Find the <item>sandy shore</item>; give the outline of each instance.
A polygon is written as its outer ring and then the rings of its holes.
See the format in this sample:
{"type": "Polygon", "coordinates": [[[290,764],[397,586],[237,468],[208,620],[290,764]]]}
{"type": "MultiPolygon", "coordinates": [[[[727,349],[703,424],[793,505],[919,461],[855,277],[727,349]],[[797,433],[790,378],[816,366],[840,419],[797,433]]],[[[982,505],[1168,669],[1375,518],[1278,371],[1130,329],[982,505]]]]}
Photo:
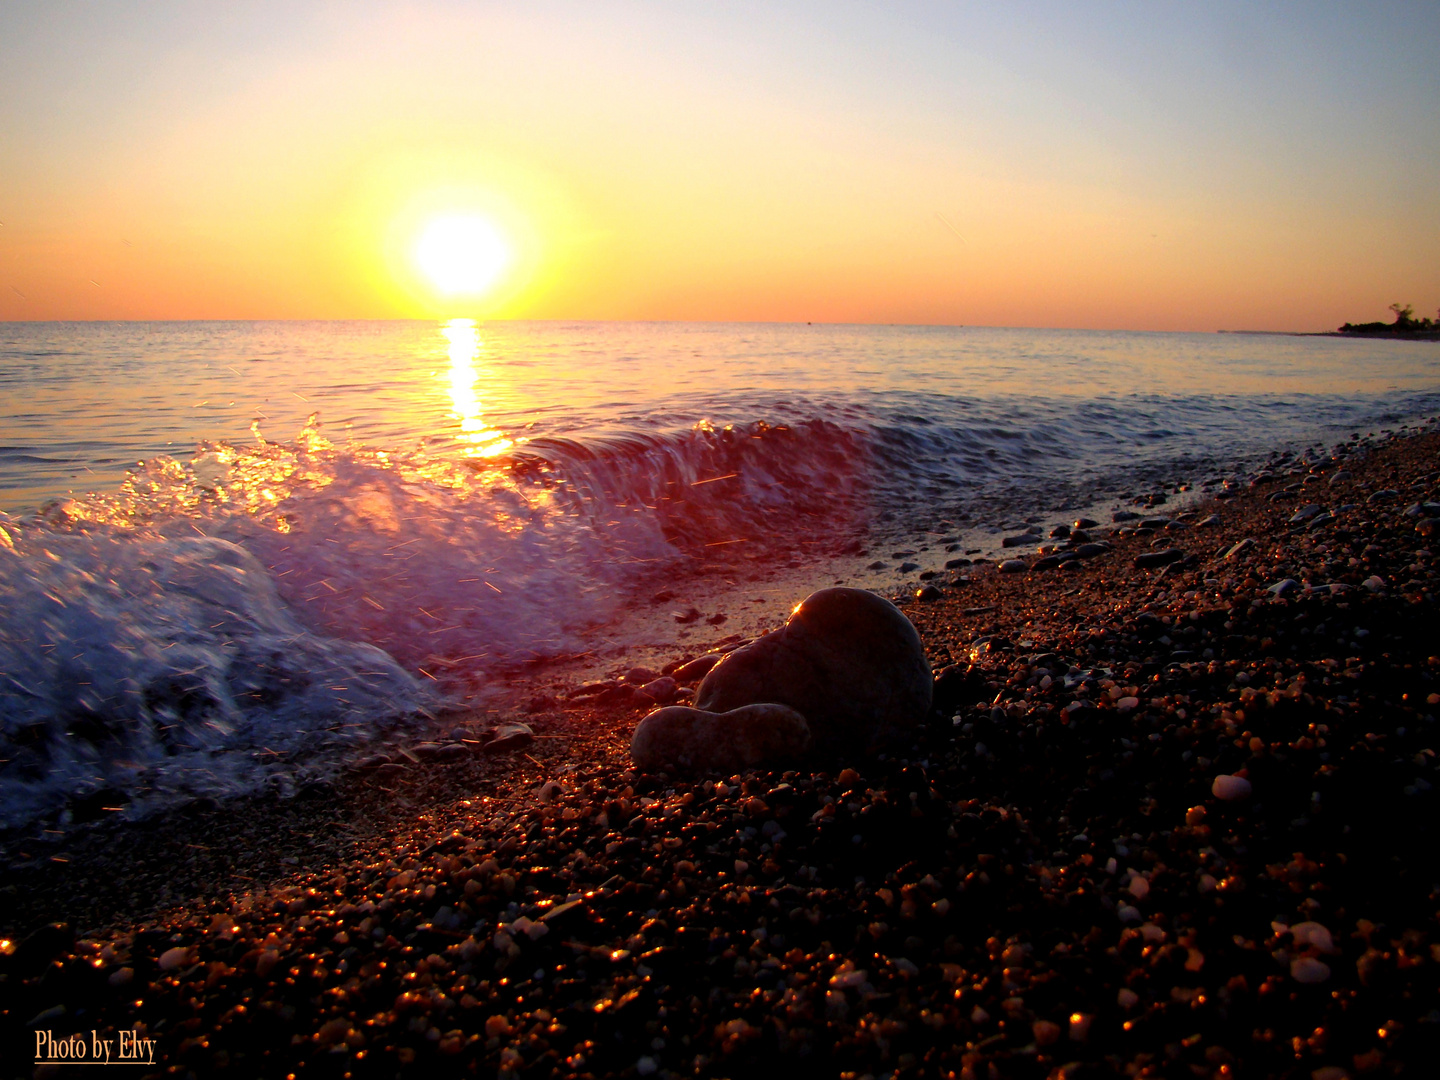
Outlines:
{"type": "Polygon", "coordinates": [[[625,752],[638,710],[581,697],[517,717],[455,717],[460,725],[523,718],[537,738],[515,750],[354,772],[293,799],[197,807],[138,828],[77,831],[10,868],[0,889],[6,1072],[31,1075],[36,1032],[156,1039],[153,1075],[354,1077],[407,1075],[1264,1076],[1421,1075],[1440,1054],[1440,880],[1435,783],[1440,680],[1432,502],[1440,501],[1440,436],[1425,433],[1310,464],[1198,506],[1177,526],[1111,535],[1112,551],[1067,568],[1004,575],[988,564],[960,567],[905,604],[939,675],[936,709],[910,741],[873,756],[716,779],[637,775],[625,752]],[[1136,556],[1173,547],[1187,556],[1158,570],[1135,567],[1136,556]],[[1310,502],[1335,514],[1317,527],[1288,520],[1310,502]],[[1218,776],[1244,780],[1244,798],[1216,798],[1218,776]]]}

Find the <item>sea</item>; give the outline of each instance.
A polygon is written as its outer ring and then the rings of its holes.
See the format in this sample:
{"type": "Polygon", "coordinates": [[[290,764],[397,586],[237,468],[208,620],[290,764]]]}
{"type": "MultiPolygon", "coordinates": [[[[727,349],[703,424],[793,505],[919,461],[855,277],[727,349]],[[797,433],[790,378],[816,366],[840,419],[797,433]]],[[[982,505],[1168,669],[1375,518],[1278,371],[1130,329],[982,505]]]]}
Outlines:
{"type": "Polygon", "coordinates": [[[457,710],[515,706],[548,671],[589,672],[702,647],[774,625],[809,588],[841,581],[895,594],[957,557],[995,555],[1006,532],[1134,505],[1165,506],[1240,482],[1264,465],[1322,455],[1335,444],[1429,422],[1440,412],[1440,349],[1432,343],[1290,335],[1153,333],[917,326],[449,321],[0,323],[0,831],[144,817],[193,800],[294,794],[386,739],[419,737],[457,710]]]}

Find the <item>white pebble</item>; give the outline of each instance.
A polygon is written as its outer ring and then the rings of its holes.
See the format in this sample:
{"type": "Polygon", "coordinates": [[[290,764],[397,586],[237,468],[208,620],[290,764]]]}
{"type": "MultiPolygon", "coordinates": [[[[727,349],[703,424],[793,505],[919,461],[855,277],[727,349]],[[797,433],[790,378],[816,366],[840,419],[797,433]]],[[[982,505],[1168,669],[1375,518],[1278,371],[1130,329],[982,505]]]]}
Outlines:
{"type": "Polygon", "coordinates": [[[1309,945],[1322,952],[1334,952],[1333,940],[1331,934],[1327,928],[1318,922],[1308,921],[1290,927],[1290,932],[1295,943],[1301,946],[1309,945]]]}
{"type": "Polygon", "coordinates": [[[1221,800],[1230,801],[1246,798],[1251,794],[1252,786],[1248,780],[1242,777],[1222,774],[1216,777],[1212,784],[1212,794],[1221,800]]]}
{"type": "Polygon", "coordinates": [[[177,946],[168,950],[161,955],[158,962],[161,971],[171,971],[186,965],[189,958],[189,949],[177,946]]]}
{"type": "Polygon", "coordinates": [[[1145,898],[1150,890],[1149,882],[1142,876],[1137,875],[1130,882],[1128,886],[1128,890],[1137,900],[1141,900],[1145,898]]]}
{"type": "Polygon", "coordinates": [[[658,1070],[658,1065],[654,1058],[647,1056],[643,1056],[637,1061],[636,1068],[636,1072],[640,1075],[645,1076],[654,1074],[658,1070]]]}
{"type": "Polygon", "coordinates": [[[1326,981],[1330,976],[1331,970],[1328,965],[1316,959],[1308,957],[1301,957],[1292,961],[1290,967],[1292,978],[1297,982],[1304,984],[1316,984],[1326,981]]]}
{"type": "Polygon", "coordinates": [[[1138,909],[1132,906],[1122,904],[1118,910],[1117,914],[1122,922],[1132,922],[1137,921],[1141,918],[1141,914],[1138,909]]]}

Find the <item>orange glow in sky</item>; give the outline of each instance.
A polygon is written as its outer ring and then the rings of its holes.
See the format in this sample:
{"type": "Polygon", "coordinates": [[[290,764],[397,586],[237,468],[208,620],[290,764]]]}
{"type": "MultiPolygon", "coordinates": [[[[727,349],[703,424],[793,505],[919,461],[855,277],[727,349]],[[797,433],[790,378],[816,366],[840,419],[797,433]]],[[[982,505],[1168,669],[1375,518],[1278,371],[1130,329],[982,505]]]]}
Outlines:
{"type": "Polygon", "coordinates": [[[701,5],[380,3],[228,5],[172,0],[138,8],[36,4],[7,10],[0,58],[0,319],[199,318],[503,318],[836,321],[1180,329],[1319,329],[1381,317],[1395,300],[1430,314],[1440,302],[1440,93],[1432,47],[1440,37],[1440,6],[1416,6],[1403,34],[1358,7],[1260,9],[1236,0],[1151,11],[1039,3],[1021,13],[1004,5],[701,5]]]}

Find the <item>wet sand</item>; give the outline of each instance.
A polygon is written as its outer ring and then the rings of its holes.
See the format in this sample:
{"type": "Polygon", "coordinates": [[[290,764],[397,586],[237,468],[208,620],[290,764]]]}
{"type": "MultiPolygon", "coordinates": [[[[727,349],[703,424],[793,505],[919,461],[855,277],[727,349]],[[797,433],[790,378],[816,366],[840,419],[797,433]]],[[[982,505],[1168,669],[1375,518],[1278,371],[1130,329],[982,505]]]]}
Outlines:
{"type": "MultiPolygon", "coordinates": [[[[545,687],[527,714],[443,718],[478,735],[495,722],[524,719],[537,738],[512,750],[354,771],[285,802],[256,800],[189,809],[139,827],[82,829],[30,847],[0,887],[5,1061],[28,1076],[35,1032],[134,1032],[158,1040],[154,1075],[359,1077],[372,1075],[1263,1076],[1421,1075],[1440,1050],[1435,713],[1440,712],[1432,503],[1440,500],[1440,435],[1396,438],[1194,507],[1186,526],[1110,537],[1114,550],[1065,568],[1006,575],[983,563],[940,575],[904,604],[938,673],[937,707],[907,742],[864,755],[730,777],[637,775],[625,750],[641,709],[545,687]],[[1135,567],[1136,556],[1175,547],[1187,557],[1158,570],[1135,567]],[[1327,524],[1287,524],[1309,502],[1336,512],[1327,524]],[[1250,792],[1230,801],[1213,794],[1217,777],[1241,777],[1250,792]]],[[[734,637],[717,626],[693,637],[706,645],[734,637]]]]}

